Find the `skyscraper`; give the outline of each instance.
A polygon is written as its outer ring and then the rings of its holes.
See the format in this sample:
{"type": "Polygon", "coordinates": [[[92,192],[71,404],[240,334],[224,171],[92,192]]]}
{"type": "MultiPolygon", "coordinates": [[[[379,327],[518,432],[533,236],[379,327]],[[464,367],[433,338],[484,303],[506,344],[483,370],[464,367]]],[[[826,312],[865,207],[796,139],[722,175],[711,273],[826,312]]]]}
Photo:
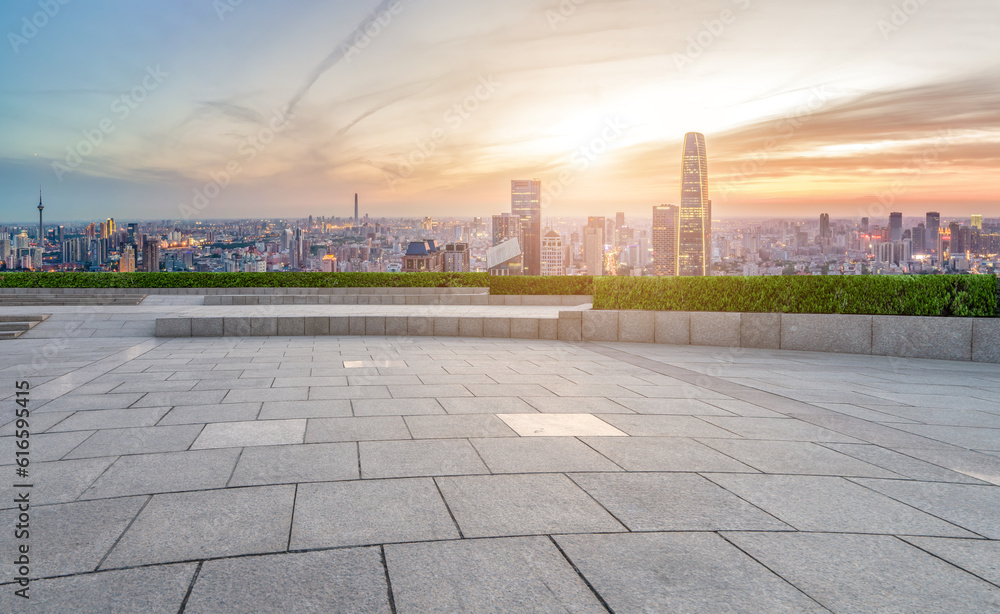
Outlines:
{"type": "Polygon", "coordinates": [[[359,214],[358,199],[358,195],[356,192],[354,202],[354,227],[357,228],[359,227],[359,214]]]}
{"type": "Polygon", "coordinates": [[[565,275],[564,251],[562,239],[560,235],[553,230],[549,229],[542,237],[541,266],[541,275],[565,275]]]}
{"type": "Polygon", "coordinates": [[[819,234],[821,239],[825,239],[830,237],[830,233],[829,214],[823,212],[820,216],[820,227],[819,234]]]}
{"type": "Polygon", "coordinates": [[[520,217],[523,237],[522,252],[524,256],[523,263],[523,274],[528,275],[539,275],[541,271],[541,207],[540,203],[541,189],[541,180],[511,180],[511,213],[520,217]]]}
{"type": "Polygon", "coordinates": [[[711,256],[711,204],[708,198],[708,177],[705,138],[703,134],[693,132],[685,135],[682,162],[682,186],[680,212],[679,274],[683,276],[704,276],[710,272],[711,256]]]}
{"type": "Polygon", "coordinates": [[[981,230],[982,228],[982,214],[972,214],[971,217],[971,221],[970,225],[972,229],[973,228],[981,230]]]}
{"type": "Polygon", "coordinates": [[[652,224],[653,268],[654,274],[658,276],[678,276],[679,246],[679,208],[675,205],[653,206],[652,224]]]}
{"type": "Polygon", "coordinates": [[[890,212],[889,227],[889,238],[890,242],[897,242],[902,240],[902,212],[890,212]]]}
{"type": "Polygon", "coordinates": [[[39,224],[38,245],[40,248],[44,248],[44,229],[42,213],[43,209],[41,189],[40,185],[39,196],[39,203],[37,207],[39,212],[39,224]]]}
{"type": "Polygon", "coordinates": [[[606,241],[606,219],[602,216],[589,216],[587,225],[584,229],[584,258],[588,275],[604,275],[604,248],[606,241]]]}
{"type": "Polygon", "coordinates": [[[940,227],[940,212],[926,212],[925,230],[926,234],[925,243],[928,252],[934,251],[940,257],[937,247],[940,227]]]}

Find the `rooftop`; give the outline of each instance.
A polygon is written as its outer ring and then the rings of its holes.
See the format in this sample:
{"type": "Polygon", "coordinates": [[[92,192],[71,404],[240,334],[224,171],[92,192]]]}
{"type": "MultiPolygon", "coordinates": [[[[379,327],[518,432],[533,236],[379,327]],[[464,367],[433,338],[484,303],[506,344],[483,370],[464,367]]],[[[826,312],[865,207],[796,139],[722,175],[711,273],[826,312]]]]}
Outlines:
{"type": "MultiPolygon", "coordinates": [[[[1000,377],[994,364],[731,348],[476,338],[350,337],[154,338],[153,317],[206,311],[342,313],[397,306],[198,306],[193,296],[150,296],[140,306],[45,307],[51,317],[2,347],[6,389],[1,390],[2,463],[14,474],[14,380],[30,381],[31,601],[15,598],[11,564],[5,566],[0,611],[11,612],[127,612],[525,612],[983,612],[1000,610],[1000,377]]],[[[398,306],[411,312],[543,314],[566,307],[398,306]]],[[[6,531],[16,523],[11,496],[3,504],[6,531]]],[[[0,315],[27,309],[2,306],[0,315]]]]}

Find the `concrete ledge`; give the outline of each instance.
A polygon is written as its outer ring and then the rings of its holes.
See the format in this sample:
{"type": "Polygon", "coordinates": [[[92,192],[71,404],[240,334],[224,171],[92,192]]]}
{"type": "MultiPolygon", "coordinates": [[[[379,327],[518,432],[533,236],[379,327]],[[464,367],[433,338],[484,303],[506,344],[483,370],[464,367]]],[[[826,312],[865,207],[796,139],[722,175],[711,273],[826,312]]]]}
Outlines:
{"type": "Polygon", "coordinates": [[[511,318],[484,318],[483,323],[483,336],[491,338],[509,338],[511,330],[510,322],[511,318]]]}
{"type": "Polygon", "coordinates": [[[545,340],[558,340],[558,324],[559,320],[548,318],[538,320],[538,338],[545,340]]]}
{"type": "Polygon", "coordinates": [[[781,329],[780,334],[781,350],[814,351],[840,353],[871,354],[872,346],[872,315],[832,314],[781,314],[781,329]]]}
{"type": "Polygon", "coordinates": [[[409,316],[407,322],[407,334],[413,336],[433,336],[433,323],[431,319],[427,317],[423,317],[409,316]]]}
{"type": "Polygon", "coordinates": [[[407,316],[385,316],[385,334],[389,336],[405,336],[407,333],[407,316]]]}
{"type": "Polygon", "coordinates": [[[329,325],[330,335],[339,336],[344,336],[348,335],[350,331],[349,316],[333,316],[329,318],[329,325]]]}
{"type": "Polygon", "coordinates": [[[764,349],[781,349],[781,321],[782,315],[778,313],[742,313],[740,325],[740,347],[764,349]]]}
{"type": "Polygon", "coordinates": [[[741,313],[723,312],[690,312],[690,344],[697,345],[719,347],[739,347],[741,338],[741,313]]]}
{"type": "Polygon", "coordinates": [[[872,345],[871,353],[875,355],[967,361],[972,360],[973,331],[973,320],[968,318],[902,317],[898,316],[873,316],[872,345]]]}
{"type": "Polygon", "coordinates": [[[348,334],[352,336],[363,336],[365,333],[365,316],[348,316],[348,334]]]}
{"type": "Polygon", "coordinates": [[[618,340],[624,342],[647,343],[653,343],[655,339],[655,312],[651,311],[620,311],[618,314],[618,340]]]}
{"type": "Polygon", "coordinates": [[[304,317],[304,334],[310,336],[329,335],[330,331],[330,318],[323,316],[318,317],[312,316],[310,317],[304,317]]]}
{"type": "Polygon", "coordinates": [[[585,341],[608,342],[614,342],[619,340],[619,317],[617,311],[584,311],[582,314],[582,339],[585,341]]]}
{"type": "Polygon", "coordinates": [[[476,338],[483,337],[484,333],[484,326],[483,322],[484,318],[478,317],[458,317],[459,327],[458,335],[462,337],[472,337],[476,338]]]}
{"type": "Polygon", "coordinates": [[[654,339],[655,343],[678,345],[687,345],[691,343],[690,324],[690,313],[684,312],[661,311],[654,314],[654,339]]]}
{"type": "Polygon", "coordinates": [[[192,318],[160,318],[155,320],[155,337],[192,337],[192,318]]]}
{"type": "Polygon", "coordinates": [[[223,335],[227,337],[234,336],[240,337],[251,336],[250,317],[224,317],[223,330],[223,335]]]}
{"type": "Polygon", "coordinates": [[[972,360],[977,362],[1000,363],[1000,319],[994,318],[986,319],[978,318],[973,320],[972,343],[972,360]]]}
{"type": "Polygon", "coordinates": [[[277,317],[250,317],[251,335],[254,336],[277,336],[277,317]]]}
{"type": "Polygon", "coordinates": [[[433,336],[446,336],[451,337],[458,336],[459,332],[459,317],[432,317],[433,327],[433,336]]]}
{"type": "Polygon", "coordinates": [[[191,319],[191,337],[222,337],[224,333],[224,318],[220,317],[202,317],[191,319]]]}
{"type": "Polygon", "coordinates": [[[510,318],[510,337],[518,339],[539,339],[539,318],[510,318]]]}
{"type": "Polygon", "coordinates": [[[365,335],[384,336],[386,333],[386,320],[385,316],[365,316],[365,335]]]}
{"type": "Polygon", "coordinates": [[[277,336],[300,336],[305,334],[304,317],[277,317],[277,336]]]}

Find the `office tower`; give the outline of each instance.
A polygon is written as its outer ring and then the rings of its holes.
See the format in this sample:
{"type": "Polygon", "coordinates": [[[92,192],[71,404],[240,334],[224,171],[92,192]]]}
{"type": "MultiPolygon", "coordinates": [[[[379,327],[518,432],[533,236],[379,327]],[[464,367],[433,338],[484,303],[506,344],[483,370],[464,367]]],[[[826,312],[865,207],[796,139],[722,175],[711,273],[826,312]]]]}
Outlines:
{"type": "Polygon", "coordinates": [[[949,227],[950,242],[949,245],[949,253],[952,255],[964,252],[965,250],[964,246],[962,243],[962,236],[960,224],[956,222],[950,222],[949,227]]]}
{"type": "Polygon", "coordinates": [[[680,224],[680,217],[679,208],[674,205],[653,206],[652,225],[653,268],[654,275],[661,276],[677,276],[679,260],[680,224]]]}
{"type": "Polygon", "coordinates": [[[126,245],[122,250],[119,261],[119,272],[135,272],[136,269],[135,264],[135,252],[132,245],[126,245]]]}
{"type": "Polygon", "coordinates": [[[523,243],[523,234],[521,222],[519,216],[509,213],[505,213],[492,216],[492,245],[496,246],[511,239],[518,239],[519,250],[523,243]]]}
{"type": "Polygon", "coordinates": [[[625,242],[625,238],[623,234],[623,229],[625,226],[625,216],[624,212],[616,212],[615,221],[615,234],[613,235],[615,239],[615,246],[622,246],[625,242]]]}
{"type": "Polygon", "coordinates": [[[39,247],[44,247],[44,234],[43,215],[42,213],[43,209],[41,187],[40,185],[39,196],[39,202],[37,207],[39,214],[39,228],[38,243],[39,247]]]}
{"type": "Polygon", "coordinates": [[[973,228],[980,230],[982,229],[982,214],[973,214],[971,217],[971,221],[970,225],[972,229],[973,228]]]}
{"type": "Polygon", "coordinates": [[[135,244],[136,242],[136,235],[138,224],[133,222],[127,224],[127,242],[135,244]]]}
{"type": "Polygon", "coordinates": [[[922,222],[912,229],[911,235],[913,250],[914,253],[927,253],[926,238],[926,232],[924,223],[922,222]]]}
{"type": "Polygon", "coordinates": [[[463,273],[471,271],[471,257],[468,243],[460,242],[445,244],[444,259],[444,272],[456,272],[463,273]]]}
{"type": "Polygon", "coordinates": [[[861,219],[861,233],[866,235],[870,233],[870,225],[868,216],[861,219]]]}
{"type": "Polygon", "coordinates": [[[691,132],[685,135],[682,162],[682,186],[680,216],[679,274],[683,276],[704,276],[710,273],[711,255],[711,223],[710,202],[708,198],[708,180],[706,148],[704,134],[691,132]]]}
{"type": "Polygon", "coordinates": [[[889,229],[889,238],[890,242],[899,242],[902,238],[902,212],[890,212],[889,229]]]}
{"type": "Polygon", "coordinates": [[[358,199],[358,195],[356,192],[354,202],[354,226],[355,228],[359,227],[359,210],[358,199]]]}
{"type": "Polygon", "coordinates": [[[111,237],[115,234],[116,230],[115,222],[113,218],[108,218],[106,225],[107,236],[103,238],[111,237]]]}
{"type": "Polygon", "coordinates": [[[606,218],[602,216],[590,216],[584,230],[583,244],[584,250],[584,261],[589,275],[604,275],[604,256],[606,240],[606,218]]]}
{"type": "Polygon", "coordinates": [[[831,236],[829,218],[829,214],[825,213],[820,215],[820,226],[819,235],[821,239],[826,239],[831,236]]]}
{"type": "Polygon", "coordinates": [[[540,207],[541,184],[540,180],[511,180],[511,213],[521,218],[523,239],[522,250],[524,256],[523,263],[523,275],[540,275],[541,223],[541,212],[540,207]]]}
{"type": "Polygon", "coordinates": [[[927,247],[928,251],[932,251],[939,256],[941,255],[938,249],[938,240],[940,232],[940,213],[936,212],[928,212],[926,215],[925,227],[926,237],[925,243],[927,247]]]}
{"type": "Polygon", "coordinates": [[[146,235],[142,252],[143,270],[149,272],[157,272],[160,270],[159,263],[160,258],[159,241],[157,237],[146,235]]]}
{"type": "Polygon", "coordinates": [[[565,252],[561,236],[550,228],[542,237],[541,256],[541,275],[565,275],[565,252]]]}

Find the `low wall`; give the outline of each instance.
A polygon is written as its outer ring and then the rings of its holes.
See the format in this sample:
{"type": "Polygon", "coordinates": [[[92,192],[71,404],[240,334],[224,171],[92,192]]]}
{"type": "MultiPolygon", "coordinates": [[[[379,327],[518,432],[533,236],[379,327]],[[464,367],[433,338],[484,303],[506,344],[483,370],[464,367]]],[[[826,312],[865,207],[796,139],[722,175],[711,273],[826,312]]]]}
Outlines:
{"type": "Polygon", "coordinates": [[[307,295],[295,294],[261,295],[206,295],[204,305],[313,305],[317,304],[338,305],[496,305],[537,306],[575,306],[592,303],[592,296],[562,295],[498,295],[494,296],[484,293],[460,293],[456,292],[436,293],[406,293],[391,292],[376,294],[360,294],[356,293],[307,295]]]}

